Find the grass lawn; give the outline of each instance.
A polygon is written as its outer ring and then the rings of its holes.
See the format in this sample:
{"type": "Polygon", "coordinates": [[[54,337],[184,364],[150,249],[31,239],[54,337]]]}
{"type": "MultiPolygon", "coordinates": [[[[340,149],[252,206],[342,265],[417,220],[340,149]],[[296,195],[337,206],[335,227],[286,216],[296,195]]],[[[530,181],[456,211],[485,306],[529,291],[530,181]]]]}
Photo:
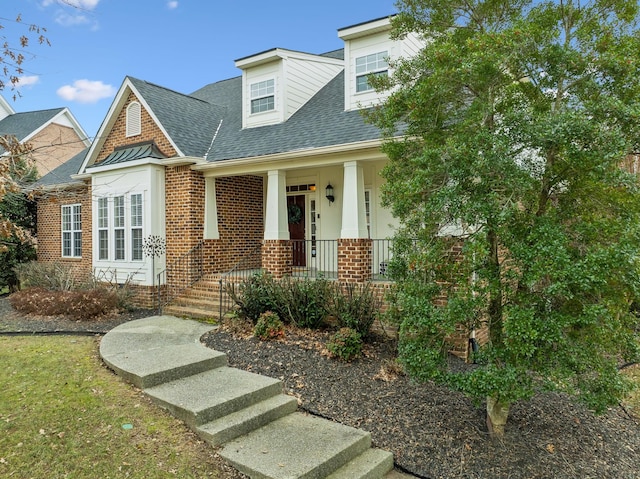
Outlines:
{"type": "Polygon", "coordinates": [[[223,477],[212,448],[201,441],[180,422],[150,403],[140,391],[126,384],[103,366],[98,355],[97,339],[88,337],[41,336],[37,337],[0,337],[0,362],[2,369],[0,376],[0,477],[23,478],[154,478],[175,477],[184,478],[223,477]]]}

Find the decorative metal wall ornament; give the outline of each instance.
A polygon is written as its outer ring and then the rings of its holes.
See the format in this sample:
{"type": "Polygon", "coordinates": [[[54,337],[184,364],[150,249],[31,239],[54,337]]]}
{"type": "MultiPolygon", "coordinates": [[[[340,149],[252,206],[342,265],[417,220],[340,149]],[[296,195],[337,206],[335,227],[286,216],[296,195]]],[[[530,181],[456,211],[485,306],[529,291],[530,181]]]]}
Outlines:
{"type": "Polygon", "coordinates": [[[159,257],[166,253],[166,242],[164,238],[160,236],[156,235],[151,235],[143,239],[142,249],[145,256],[152,258],[152,286],[155,286],[155,256],[159,257]]]}

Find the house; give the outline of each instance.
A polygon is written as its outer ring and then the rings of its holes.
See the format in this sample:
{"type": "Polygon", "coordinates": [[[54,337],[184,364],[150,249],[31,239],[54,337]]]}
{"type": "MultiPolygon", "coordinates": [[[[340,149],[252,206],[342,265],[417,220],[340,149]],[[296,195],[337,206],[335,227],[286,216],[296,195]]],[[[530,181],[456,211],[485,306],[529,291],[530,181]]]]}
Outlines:
{"type": "MultiPolygon", "coordinates": [[[[86,134],[68,108],[60,108],[17,113],[5,99],[0,96],[0,136],[15,136],[20,143],[29,143],[32,148],[32,154],[38,174],[42,176],[54,170],[75,155],[89,146],[90,142],[86,134]]],[[[0,155],[5,153],[1,148],[0,155]]]]}
{"type": "Polygon", "coordinates": [[[140,305],[154,305],[155,285],[178,289],[236,269],[264,268],[277,277],[298,273],[312,275],[319,272],[344,282],[363,282],[384,276],[394,218],[380,203],[381,171],[387,160],[380,150],[380,131],[364,121],[360,110],[384,99],[369,86],[368,76],[389,74],[388,59],[415,54],[423,44],[417,36],[390,40],[390,18],[382,18],[337,30],[345,48],[319,55],[275,48],[234,61],[242,75],[207,85],[188,95],[128,76],[122,84],[91,146],[52,177],[43,178],[44,195],[38,203],[39,261],[59,261],[75,265],[79,273],[93,271],[98,277],[107,276],[136,285],[140,305]]]}

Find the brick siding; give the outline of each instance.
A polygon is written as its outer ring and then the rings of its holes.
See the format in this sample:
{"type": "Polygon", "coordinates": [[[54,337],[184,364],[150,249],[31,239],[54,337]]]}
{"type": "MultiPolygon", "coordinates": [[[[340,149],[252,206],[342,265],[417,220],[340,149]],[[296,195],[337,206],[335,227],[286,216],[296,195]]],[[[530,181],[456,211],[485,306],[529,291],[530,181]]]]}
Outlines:
{"type": "Polygon", "coordinates": [[[92,274],[92,237],[91,230],[92,218],[91,187],[86,184],[78,188],[47,193],[39,198],[37,202],[37,261],[47,263],[58,263],[72,266],[76,272],[76,280],[86,280],[92,274]],[[62,258],[62,206],[76,204],[81,204],[82,237],[82,258],[62,258]]]}

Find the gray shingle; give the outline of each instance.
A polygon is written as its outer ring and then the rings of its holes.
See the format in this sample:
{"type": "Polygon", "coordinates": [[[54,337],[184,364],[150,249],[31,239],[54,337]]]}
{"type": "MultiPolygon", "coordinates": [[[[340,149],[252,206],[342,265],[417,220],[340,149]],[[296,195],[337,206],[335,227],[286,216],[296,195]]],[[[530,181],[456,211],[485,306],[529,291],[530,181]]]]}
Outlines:
{"type": "Polygon", "coordinates": [[[77,174],[90,148],[86,148],[56,168],[45,175],[32,185],[31,185],[30,189],[45,188],[61,185],[76,183],[81,184],[83,181],[71,179],[71,175],[77,174]]]}
{"type": "MultiPolygon", "coordinates": [[[[35,131],[44,125],[58,114],[64,110],[64,108],[51,109],[11,114],[0,121],[0,136],[13,135],[21,142],[35,131]]],[[[0,154],[4,152],[4,149],[0,148],[0,154]]]]}

